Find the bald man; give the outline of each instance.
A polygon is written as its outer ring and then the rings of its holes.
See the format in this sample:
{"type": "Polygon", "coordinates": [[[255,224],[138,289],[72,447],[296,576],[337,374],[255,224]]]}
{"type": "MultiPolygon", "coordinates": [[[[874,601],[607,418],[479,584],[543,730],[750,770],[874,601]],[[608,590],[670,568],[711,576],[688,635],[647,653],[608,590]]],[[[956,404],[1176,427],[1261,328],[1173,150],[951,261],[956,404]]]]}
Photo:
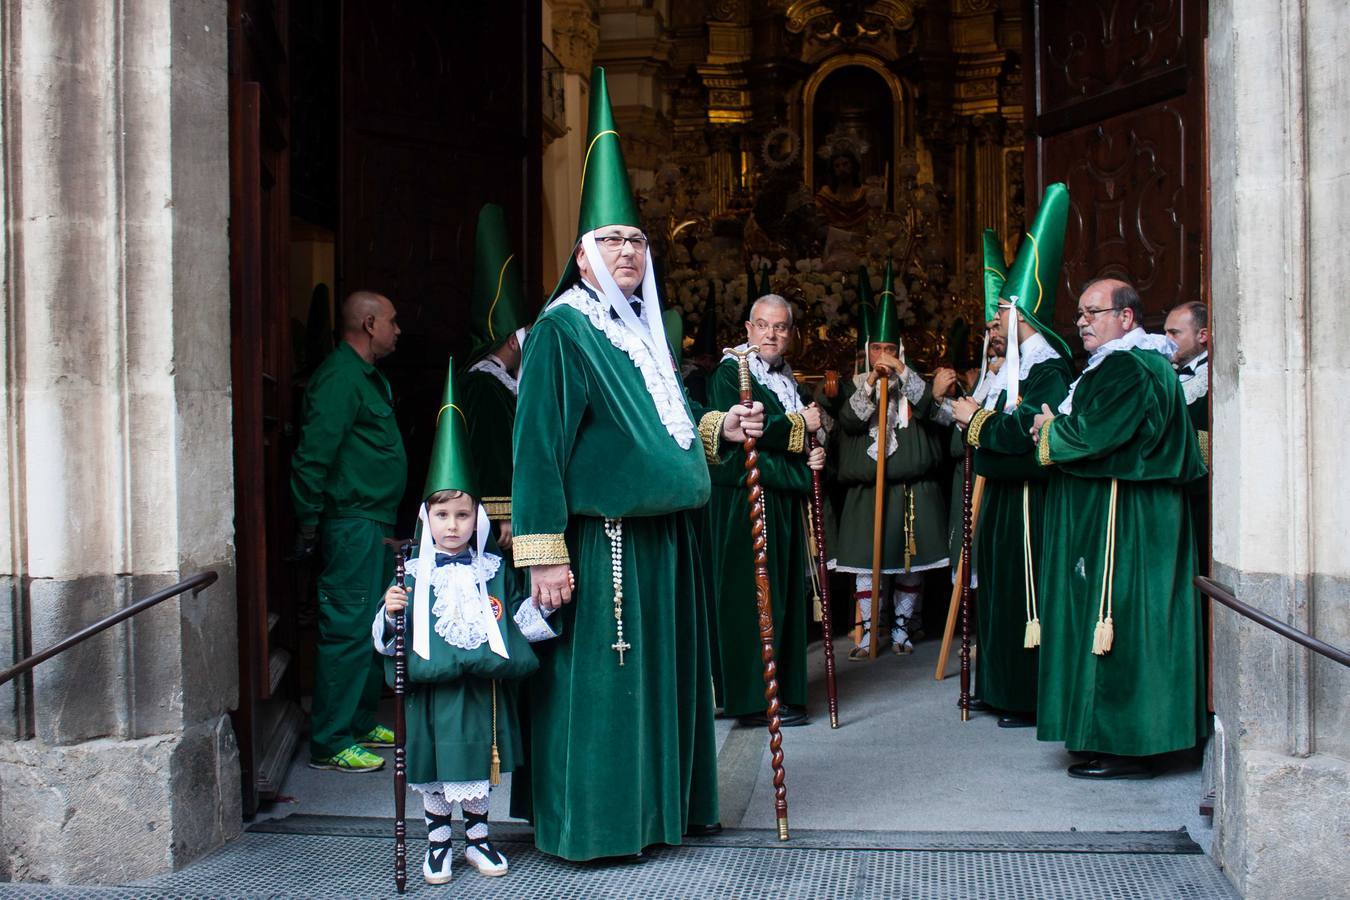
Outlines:
{"type": "Polygon", "coordinates": [[[301,438],[292,460],[291,490],[298,523],[300,555],[307,555],[318,543],[324,564],[319,581],[319,635],[311,726],[311,767],[346,772],[369,772],[383,767],[383,759],[365,748],[392,746],[393,732],[375,719],[383,678],[383,668],[369,641],[369,626],[393,573],[393,555],[383,539],[392,537],[396,511],[407,481],[407,458],[393,411],[391,387],[374,363],[394,350],[400,333],[393,304],[384,295],[358,290],[347,297],[341,308],[342,341],[315,371],[307,386],[301,438]]]}

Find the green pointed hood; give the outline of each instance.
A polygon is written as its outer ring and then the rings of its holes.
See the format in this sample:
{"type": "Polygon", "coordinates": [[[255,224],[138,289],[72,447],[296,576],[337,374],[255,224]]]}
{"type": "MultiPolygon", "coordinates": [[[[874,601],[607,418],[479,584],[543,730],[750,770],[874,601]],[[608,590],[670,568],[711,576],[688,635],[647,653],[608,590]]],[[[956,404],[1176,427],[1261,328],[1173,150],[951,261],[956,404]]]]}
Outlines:
{"type": "Polygon", "coordinates": [[[487,203],[480,210],[476,231],[474,272],[470,308],[471,362],[476,361],[519,328],[528,324],[524,311],[524,290],[521,262],[513,253],[504,210],[497,204],[487,203]]]}
{"type": "Polygon", "coordinates": [[[708,293],[705,299],[704,309],[698,327],[691,350],[691,355],[695,357],[703,356],[712,357],[719,355],[719,348],[717,342],[717,309],[716,282],[710,279],[707,283],[708,293]]]}
{"type": "Polygon", "coordinates": [[[581,195],[576,242],[550,300],[577,282],[580,276],[575,262],[575,249],[584,234],[606,225],[642,227],[621,149],[620,138],[614,120],[603,67],[595,67],[592,72],[588,130],[581,174],[581,195]]]}
{"type": "Polygon", "coordinates": [[[865,266],[859,265],[857,273],[857,285],[855,307],[857,322],[857,350],[864,350],[869,342],[876,307],[868,273],[865,266]]]}
{"type": "Polygon", "coordinates": [[[677,369],[682,365],[684,330],[683,318],[679,311],[673,308],[665,308],[662,313],[663,324],[666,337],[670,344],[675,365],[677,369]]]}
{"type": "Polygon", "coordinates": [[[989,322],[996,318],[1000,294],[1008,275],[1002,245],[994,229],[985,229],[983,236],[983,249],[984,321],[989,322]]]}
{"type": "MultiPolygon", "coordinates": [[[[999,296],[1017,309],[1019,315],[1040,332],[1065,359],[1070,359],[1072,354],[1067,344],[1053,328],[1056,287],[1060,274],[1070,196],[1064,183],[1053,183],[1047,187],[1031,227],[1018,251],[999,296]]],[[[1016,340],[1016,335],[1010,335],[1009,340],[1016,340]]]]}
{"type": "Polygon", "coordinates": [[[437,414],[430,465],[422,496],[424,500],[440,490],[461,490],[478,499],[477,484],[472,476],[467,433],[467,423],[463,408],[456,400],[454,362],[452,358],[449,363],[443,394],[443,399],[437,414]]]}
{"type": "Polygon", "coordinates": [[[770,282],[770,265],[764,264],[761,269],[758,293],[754,299],[773,293],[770,282]]]}
{"type": "Polygon", "coordinates": [[[870,336],[870,342],[899,344],[899,331],[893,287],[893,272],[892,261],[888,258],[883,278],[882,290],[877,297],[876,313],[870,336]]]}

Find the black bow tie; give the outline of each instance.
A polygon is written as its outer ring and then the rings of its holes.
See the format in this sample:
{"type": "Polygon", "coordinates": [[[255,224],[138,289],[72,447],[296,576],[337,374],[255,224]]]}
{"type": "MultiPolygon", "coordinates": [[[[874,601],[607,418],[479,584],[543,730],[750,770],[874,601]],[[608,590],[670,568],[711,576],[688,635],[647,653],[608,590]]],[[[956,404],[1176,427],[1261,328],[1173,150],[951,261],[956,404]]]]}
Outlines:
{"type": "Polygon", "coordinates": [[[1178,375],[1189,375],[1193,376],[1195,373],[1193,369],[1190,365],[1186,365],[1178,370],[1178,375]]]}
{"type": "MultiPolygon", "coordinates": [[[[631,299],[629,304],[635,316],[640,319],[642,314],[642,301],[638,299],[631,299]]],[[[618,311],[611,309],[610,314],[613,319],[619,320],[621,317],[618,311]]]]}
{"type": "Polygon", "coordinates": [[[441,552],[436,552],[434,562],[436,567],[438,567],[452,563],[465,563],[470,562],[472,557],[468,550],[465,550],[455,554],[449,554],[441,552]]]}

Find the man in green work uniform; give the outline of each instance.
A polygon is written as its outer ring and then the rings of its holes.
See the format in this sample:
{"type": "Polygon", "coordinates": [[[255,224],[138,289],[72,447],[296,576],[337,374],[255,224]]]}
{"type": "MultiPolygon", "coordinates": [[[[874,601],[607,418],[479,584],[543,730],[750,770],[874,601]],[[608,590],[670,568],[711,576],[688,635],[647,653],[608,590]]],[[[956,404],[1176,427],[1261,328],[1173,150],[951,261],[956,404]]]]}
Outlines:
{"type": "MultiPolygon", "coordinates": [[[[749,358],[753,398],[765,407],[765,431],[757,446],[767,528],[769,570],[782,726],[806,724],[807,657],[807,555],[804,502],[812,486],[811,469],[823,468],[825,452],[819,447],[809,456],[807,436],[821,429],[821,409],[803,403],[797,381],[783,356],[792,343],[793,310],[782,296],[766,293],[751,306],[746,342],[736,349],[743,352],[752,344],[760,350],[749,358]]],[[[766,726],[763,672],[751,534],[743,451],[734,451],[711,468],[713,491],[708,507],[710,565],[720,673],[718,699],[725,715],[739,717],[743,725],[766,726]]],[[[715,370],[709,387],[710,408],[729,409],[740,402],[738,358],[728,353],[715,370]]]]}
{"type": "Polygon", "coordinates": [[[1149,756],[1194,747],[1207,733],[1200,603],[1192,581],[1198,569],[1186,486],[1206,474],[1182,388],[1169,362],[1176,345],[1165,336],[1147,334],[1140,325],[1142,305],[1134,287],[1118,279],[1090,282],[1079,299],[1076,321],[1089,358],[1085,371],[1056,409],[1045,404],[1033,422],[1039,462],[1053,470],[1045,501],[1044,547],[1037,591],[1041,600],[1042,646],[1039,663],[1038,737],[1095,755],[1068,768],[1070,776],[1088,778],[1148,778],[1154,773],[1149,756]]]}
{"type": "MultiPolygon", "coordinates": [[[[1058,280],[1069,197],[1062,183],[1050,185],[1008,278],[996,291],[997,307],[993,331],[1008,349],[1005,364],[1000,368],[983,404],[964,397],[952,403],[953,416],[965,429],[965,442],[975,448],[974,471],[986,479],[974,553],[981,582],[977,598],[979,656],[976,693],[987,705],[1002,712],[999,727],[1026,727],[1034,725],[1037,706],[1037,663],[1040,632],[1035,585],[1039,569],[1043,506],[1049,473],[1038,464],[1029,428],[1044,403],[1056,407],[1067,393],[1071,377],[1068,346],[1053,329],[1054,287],[1058,280]]],[[[1002,248],[987,241],[986,275],[1002,266],[1002,248]]]]}
{"type": "Polygon", "coordinates": [[[406,485],[407,459],[392,407],[391,387],[373,363],[393,351],[400,333],[393,304],[382,295],[360,290],[347,297],[341,309],[342,341],[316,370],[307,387],[301,439],[292,459],[291,489],[300,532],[300,551],[311,552],[316,542],[321,546],[323,569],[319,579],[319,637],[316,660],[316,682],[311,719],[311,767],[348,772],[373,771],[383,766],[383,759],[364,748],[392,746],[393,732],[375,721],[383,680],[381,665],[369,642],[369,628],[393,571],[392,551],[383,541],[392,537],[397,507],[406,485]]]}
{"type": "Polygon", "coordinates": [[[469,447],[483,506],[492,522],[497,543],[509,564],[511,544],[512,437],[516,408],[522,349],[528,329],[524,314],[524,293],[520,262],[511,251],[504,211],[497,204],[485,204],[480,211],[476,239],[474,276],[470,310],[470,323],[473,361],[462,381],[464,411],[468,424],[469,447]]]}
{"type": "Polygon", "coordinates": [[[638,856],[647,845],[680,843],[684,834],[717,830],[716,748],[705,589],[693,523],[710,494],[708,464],[723,459],[725,442],[762,434],[763,411],[737,405],[724,414],[690,405],[680,384],[662,324],[650,256],[627,178],[602,69],[593,72],[587,160],[582,179],[578,245],[550,302],[532,328],[526,347],[514,435],[513,546],[515,566],[529,568],[534,602],[559,611],[561,639],[544,655],[531,689],[531,811],[536,845],[544,852],[573,860],[638,856]]]}

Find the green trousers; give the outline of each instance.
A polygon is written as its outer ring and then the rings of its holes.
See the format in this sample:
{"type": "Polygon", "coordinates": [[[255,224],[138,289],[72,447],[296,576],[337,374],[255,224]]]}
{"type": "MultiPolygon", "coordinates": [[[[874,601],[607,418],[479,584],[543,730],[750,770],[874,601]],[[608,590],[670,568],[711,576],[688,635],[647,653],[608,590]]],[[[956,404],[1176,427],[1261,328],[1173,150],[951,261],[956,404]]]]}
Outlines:
{"type": "Polygon", "coordinates": [[[384,679],[381,658],[374,650],[370,627],[393,573],[393,552],[382,540],[393,535],[393,527],[366,518],[326,518],[321,524],[321,542],[324,567],[319,579],[319,633],[316,657],[316,680],[311,718],[311,757],[325,759],[352,745],[373,728],[384,679]]]}

